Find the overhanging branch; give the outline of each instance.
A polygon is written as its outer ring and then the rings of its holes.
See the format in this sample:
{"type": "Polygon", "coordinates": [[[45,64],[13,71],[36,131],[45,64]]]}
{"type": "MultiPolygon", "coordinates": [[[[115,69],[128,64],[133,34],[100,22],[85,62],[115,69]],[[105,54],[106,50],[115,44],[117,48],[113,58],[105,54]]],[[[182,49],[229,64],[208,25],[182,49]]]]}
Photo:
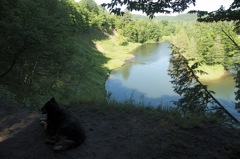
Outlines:
{"type": "Polygon", "coordinates": [[[8,71],[5,71],[2,75],[1,73],[0,78],[2,78],[8,74],[12,69],[16,63],[21,53],[23,53],[26,49],[26,40],[24,40],[24,43],[21,49],[16,53],[12,63],[10,67],[8,67],[10,68],[6,70],[8,71]]]}
{"type": "Polygon", "coordinates": [[[240,49],[240,47],[232,37],[227,33],[226,32],[224,29],[221,29],[224,34],[229,38],[236,47],[239,51],[240,49]]]}

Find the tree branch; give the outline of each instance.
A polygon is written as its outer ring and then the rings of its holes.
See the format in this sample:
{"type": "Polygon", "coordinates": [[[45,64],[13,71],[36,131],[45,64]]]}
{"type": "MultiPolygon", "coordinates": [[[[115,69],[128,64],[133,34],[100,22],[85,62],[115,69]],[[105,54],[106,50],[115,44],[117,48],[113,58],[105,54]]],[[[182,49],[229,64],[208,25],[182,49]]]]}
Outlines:
{"type": "Polygon", "coordinates": [[[8,70],[2,74],[1,73],[0,78],[2,78],[8,74],[12,69],[16,63],[21,53],[23,53],[26,49],[26,40],[25,40],[22,48],[16,53],[12,63],[8,70]]]}
{"type": "Polygon", "coordinates": [[[224,34],[228,37],[237,48],[239,51],[240,49],[240,47],[231,36],[227,33],[225,33],[227,32],[223,30],[225,29],[221,29],[224,34]]]}
{"type": "MultiPolygon", "coordinates": [[[[189,70],[190,70],[192,74],[195,79],[202,87],[207,93],[215,102],[216,103],[218,104],[219,108],[223,110],[231,119],[237,123],[239,123],[238,119],[235,118],[222,104],[208,91],[207,87],[206,87],[200,82],[198,78],[195,74],[191,67],[186,63],[186,65],[188,69],[189,70]]],[[[183,55],[183,58],[187,61],[185,57],[183,55]]]]}

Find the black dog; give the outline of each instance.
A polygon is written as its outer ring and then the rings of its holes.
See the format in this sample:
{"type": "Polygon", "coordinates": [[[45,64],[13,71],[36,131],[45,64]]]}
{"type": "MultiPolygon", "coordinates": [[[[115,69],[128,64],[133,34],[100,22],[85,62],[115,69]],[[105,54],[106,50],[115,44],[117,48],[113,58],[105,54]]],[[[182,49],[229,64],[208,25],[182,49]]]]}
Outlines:
{"type": "Polygon", "coordinates": [[[47,132],[47,134],[51,136],[51,138],[46,140],[46,143],[51,144],[53,144],[53,150],[56,151],[66,150],[80,145],[85,142],[86,136],[84,131],[81,127],[77,119],[72,116],[71,115],[66,109],[60,108],[58,103],[56,102],[54,98],[53,98],[45,104],[41,109],[42,113],[47,114],[47,118],[46,120],[42,120],[41,123],[45,128],[47,132]]]}

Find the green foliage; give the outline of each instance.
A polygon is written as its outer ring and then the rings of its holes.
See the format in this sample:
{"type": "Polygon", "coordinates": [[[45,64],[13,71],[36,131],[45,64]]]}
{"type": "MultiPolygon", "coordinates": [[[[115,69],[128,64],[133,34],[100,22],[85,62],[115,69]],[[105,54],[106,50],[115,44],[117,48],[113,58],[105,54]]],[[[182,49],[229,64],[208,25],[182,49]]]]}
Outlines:
{"type": "Polygon", "coordinates": [[[235,93],[236,95],[235,100],[237,101],[235,105],[235,107],[238,111],[239,113],[240,111],[240,71],[239,67],[240,69],[240,64],[239,63],[235,65],[237,71],[237,75],[235,77],[236,86],[237,90],[235,93]]]}
{"type": "Polygon", "coordinates": [[[198,21],[203,22],[226,21],[238,21],[238,26],[239,24],[240,4],[239,0],[234,0],[228,9],[225,9],[222,5],[218,10],[210,12],[202,11],[192,11],[189,13],[197,13],[198,15],[198,21]]]}
{"type": "MultiPolygon", "coordinates": [[[[121,1],[117,0],[113,0],[109,3],[105,3],[101,5],[107,8],[113,13],[120,15],[124,14],[123,13],[119,7],[119,6],[126,5],[128,10],[133,11],[131,10],[141,11],[151,18],[153,18],[155,13],[163,13],[167,14],[177,12],[182,12],[186,10],[191,4],[195,5],[195,0],[175,1],[155,1],[149,0],[141,1],[127,0],[121,1]]],[[[234,0],[228,9],[225,9],[222,5],[218,10],[210,12],[204,11],[191,11],[188,13],[197,13],[198,17],[198,21],[202,22],[202,21],[206,22],[223,21],[237,21],[238,25],[238,27],[240,23],[239,19],[240,11],[240,4],[239,0],[234,0]]],[[[237,26],[238,30],[239,30],[239,26],[238,28],[237,26]]]]}
{"type": "Polygon", "coordinates": [[[131,17],[131,14],[127,12],[127,13],[122,16],[117,16],[116,19],[116,28],[120,34],[126,37],[127,37],[130,42],[134,42],[143,43],[149,41],[158,42],[162,37],[163,36],[167,36],[175,32],[175,28],[173,24],[173,23],[166,21],[154,21],[147,19],[143,19],[137,20],[131,17]]]}
{"type": "Polygon", "coordinates": [[[207,86],[202,84],[199,80],[197,74],[196,76],[196,72],[203,73],[205,72],[201,71],[195,69],[202,64],[197,62],[190,66],[189,65],[188,60],[180,53],[178,48],[172,46],[173,50],[173,51],[171,59],[172,67],[169,71],[170,76],[173,80],[171,81],[173,84],[174,91],[180,95],[181,97],[178,101],[174,101],[174,103],[177,107],[183,114],[184,115],[196,115],[194,114],[206,115],[206,111],[211,110],[215,110],[214,114],[219,114],[221,115],[223,120],[227,122],[232,121],[239,123],[239,121],[220,103],[213,96],[214,92],[207,89],[207,86]]]}
{"type": "Polygon", "coordinates": [[[128,45],[128,42],[124,40],[122,41],[121,42],[120,40],[119,45],[124,46],[128,45]]]}
{"type": "MultiPolygon", "coordinates": [[[[171,60],[172,66],[172,67],[169,71],[170,76],[174,80],[170,81],[173,83],[174,87],[174,91],[179,94],[182,98],[177,101],[174,102],[184,115],[193,114],[200,114],[204,115],[206,111],[208,108],[209,103],[212,104],[214,102],[211,96],[210,97],[207,91],[206,93],[207,86],[203,85],[197,81],[197,76],[195,75],[196,71],[195,69],[200,65],[200,63],[196,63],[194,64],[190,67],[188,66],[188,62],[185,58],[184,56],[179,53],[177,48],[173,48],[173,52],[171,60]]],[[[215,92],[209,91],[213,94],[215,92]]]]}
{"type": "MultiPolygon", "coordinates": [[[[197,17],[197,14],[178,14],[180,15],[172,16],[162,15],[158,15],[153,18],[153,20],[164,21],[196,21],[197,17]]],[[[133,14],[132,14],[133,19],[142,19],[147,20],[150,18],[146,16],[145,15],[133,14]]]]}
{"type": "Polygon", "coordinates": [[[105,95],[104,88],[104,80],[108,69],[104,69],[102,65],[106,62],[106,58],[100,55],[98,51],[93,47],[92,40],[86,33],[94,28],[96,30],[107,30],[114,24],[111,20],[111,16],[106,14],[102,8],[96,5],[92,4],[87,8],[83,8],[84,4],[78,3],[71,0],[62,1],[54,0],[44,0],[40,1],[20,0],[13,2],[4,0],[1,5],[0,15],[5,15],[0,17],[0,48],[0,75],[4,84],[9,86],[9,93],[5,92],[6,97],[10,96],[11,92],[16,95],[17,100],[23,103],[27,106],[36,105],[44,100],[46,96],[54,96],[59,99],[64,99],[63,104],[74,100],[90,102],[94,99],[103,100],[105,95]],[[88,18],[97,17],[97,16],[106,18],[98,21],[89,21],[88,18]],[[90,90],[89,85],[93,85],[90,90]]]}
{"type": "Polygon", "coordinates": [[[222,31],[222,29],[226,30],[230,34],[232,38],[237,39],[237,34],[232,30],[234,29],[232,24],[227,22],[210,23],[188,22],[178,23],[175,35],[172,35],[170,40],[172,44],[179,48],[182,53],[184,54],[187,59],[194,59],[197,61],[204,61],[208,65],[222,64],[226,68],[231,68],[234,62],[232,57],[237,56],[236,48],[230,40],[226,36],[222,31]]]}
{"type": "Polygon", "coordinates": [[[144,13],[145,13],[150,17],[152,18],[153,17],[155,13],[166,13],[177,12],[181,12],[188,8],[190,4],[195,4],[195,0],[176,1],[156,1],[148,0],[142,1],[126,0],[122,1],[116,0],[112,0],[111,3],[105,3],[101,5],[107,8],[112,12],[119,15],[123,14],[123,13],[119,7],[119,6],[126,5],[128,10],[132,11],[133,10],[140,11],[140,10],[144,13]]]}
{"type": "MultiPolygon", "coordinates": [[[[94,30],[99,29],[103,31],[109,32],[112,31],[112,30],[114,26],[114,17],[105,11],[102,7],[98,6],[94,0],[81,0],[76,6],[76,7],[80,13],[80,14],[84,16],[90,28],[90,30],[94,30]]],[[[87,29],[89,29],[88,27],[87,29]]]]}
{"type": "Polygon", "coordinates": [[[15,99],[16,95],[11,92],[10,92],[8,87],[3,85],[0,85],[0,99],[3,99],[9,101],[13,101],[17,100],[15,99]]]}
{"type": "MultiPolygon", "coordinates": [[[[2,0],[0,8],[0,48],[0,62],[1,94],[7,98],[11,98],[23,102],[26,106],[37,105],[52,96],[62,100],[64,104],[72,101],[93,102],[98,102],[105,99],[105,95],[104,82],[107,75],[108,69],[104,67],[109,63],[108,58],[98,52],[93,42],[105,38],[105,33],[112,34],[115,28],[119,34],[117,45],[131,47],[132,42],[137,42],[142,43],[150,41],[158,42],[164,36],[172,36],[171,42],[180,48],[180,51],[184,53],[188,59],[193,58],[208,64],[213,64],[224,63],[226,68],[230,68],[237,58],[239,52],[229,39],[226,41],[226,35],[215,30],[223,27],[224,30],[231,38],[236,39],[237,35],[233,30],[237,23],[217,23],[209,24],[193,22],[189,23],[163,20],[155,20],[143,19],[137,20],[131,17],[131,13],[127,13],[120,17],[109,14],[105,9],[99,6],[92,0],[83,0],[77,3],[72,0],[66,0],[62,1],[56,0],[22,0],[12,1],[2,0]],[[215,58],[220,56],[224,58],[215,58]]],[[[117,60],[111,63],[123,62],[125,56],[119,55],[116,50],[111,50],[112,54],[117,60]],[[116,57],[121,57],[119,61],[116,57]]],[[[174,4],[175,9],[180,4],[174,4]]]]}

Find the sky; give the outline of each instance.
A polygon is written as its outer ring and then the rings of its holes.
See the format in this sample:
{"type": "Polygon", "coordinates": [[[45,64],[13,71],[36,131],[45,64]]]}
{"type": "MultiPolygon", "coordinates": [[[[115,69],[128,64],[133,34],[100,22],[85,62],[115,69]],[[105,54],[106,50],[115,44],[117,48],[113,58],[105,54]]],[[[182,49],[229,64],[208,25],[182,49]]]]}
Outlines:
{"type": "MultiPolygon", "coordinates": [[[[225,9],[228,8],[233,1],[234,0],[196,0],[196,4],[194,8],[193,4],[186,12],[190,10],[195,10],[210,11],[208,12],[213,11],[219,9],[222,4],[225,8],[225,9]]],[[[100,5],[100,4],[105,3],[109,3],[112,1],[110,0],[95,0],[96,3],[100,5]]],[[[141,15],[141,12],[132,12],[135,13],[140,13],[141,15]]],[[[74,1],[78,1],[80,0],[76,0],[74,1]]]]}

